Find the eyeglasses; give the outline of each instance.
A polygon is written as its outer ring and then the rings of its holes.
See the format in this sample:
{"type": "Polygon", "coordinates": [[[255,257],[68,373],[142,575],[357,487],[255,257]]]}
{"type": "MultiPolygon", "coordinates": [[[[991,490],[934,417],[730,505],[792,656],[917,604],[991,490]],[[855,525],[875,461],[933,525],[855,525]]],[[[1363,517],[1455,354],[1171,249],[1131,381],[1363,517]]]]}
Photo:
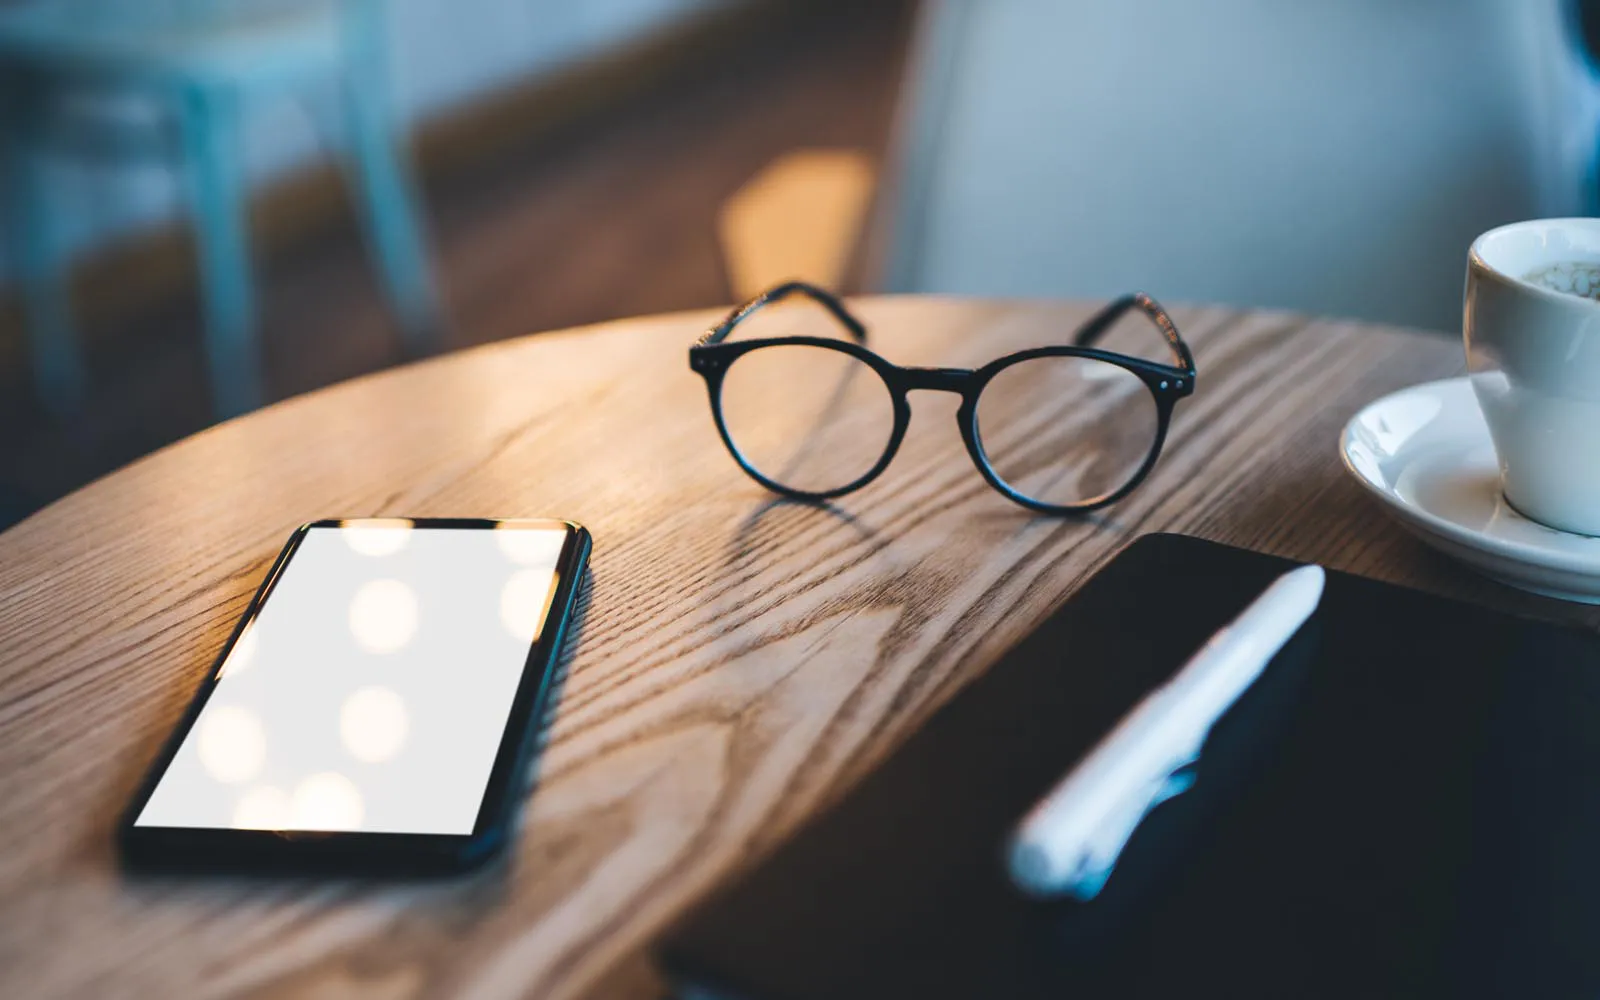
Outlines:
{"type": "Polygon", "coordinates": [[[705,379],[716,427],[734,459],[758,483],[786,497],[817,501],[839,496],[866,486],[891,463],[910,421],[909,392],[919,388],[961,395],[956,421],[978,472],[998,491],[1024,507],[1052,515],[1088,511],[1121,500],[1141,482],[1157,461],[1176,401],[1192,393],[1196,374],[1192,355],[1163,308],[1142,292],[1117,299],[1078,328],[1070,345],[1042,347],[1009,354],[975,370],[896,366],[864,346],[868,331],[835,296],[801,281],[775,286],[734,311],[689,349],[690,367],[705,379]],[[795,335],[726,343],[733,330],[763,307],[797,293],[825,307],[850,340],[795,335]],[[1093,347],[1124,316],[1146,319],[1162,337],[1174,363],[1164,364],[1093,347]]]}

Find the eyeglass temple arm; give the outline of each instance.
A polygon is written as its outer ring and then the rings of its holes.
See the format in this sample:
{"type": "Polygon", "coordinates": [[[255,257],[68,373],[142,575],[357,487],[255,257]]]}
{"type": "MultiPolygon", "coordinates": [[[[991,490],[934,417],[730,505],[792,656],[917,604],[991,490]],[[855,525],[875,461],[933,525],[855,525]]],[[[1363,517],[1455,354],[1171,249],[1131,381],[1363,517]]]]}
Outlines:
{"type": "Polygon", "coordinates": [[[849,312],[837,297],[819,287],[803,281],[790,281],[772,287],[737,308],[717,325],[700,338],[697,346],[707,346],[719,343],[726,339],[738,324],[763,306],[798,293],[824,306],[857,342],[865,343],[868,334],[865,326],[849,312]]]}
{"type": "Polygon", "coordinates": [[[1132,309],[1137,308],[1149,316],[1161,331],[1179,367],[1193,379],[1195,372],[1195,364],[1190,350],[1179,334],[1175,325],[1166,312],[1153,298],[1142,292],[1124,296],[1115,300],[1084,324],[1073,339],[1076,346],[1091,347],[1115,322],[1132,309]]]}

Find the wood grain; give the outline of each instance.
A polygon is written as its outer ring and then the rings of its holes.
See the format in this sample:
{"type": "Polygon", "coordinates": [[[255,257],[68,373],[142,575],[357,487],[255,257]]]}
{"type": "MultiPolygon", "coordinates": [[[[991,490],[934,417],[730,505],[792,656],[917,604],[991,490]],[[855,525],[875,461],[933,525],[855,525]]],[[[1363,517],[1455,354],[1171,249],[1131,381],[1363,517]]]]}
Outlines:
{"type": "MultiPolygon", "coordinates": [[[[641,951],[660,924],[840,791],[944,697],[987,665],[1132,537],[1156,530],[1182,531],[1595,628],[1600,612],[1519,594],[1473,576],[1404,535],[1338,468],[1337,430],[1360,405],[1383,392],[1461,369],[1459,346],[1433,337],[1275,313],[1175,309],[1199,359],[1199,392],[1179,407],[1161,464],[1132,497],[1094,518],[1036,518],[995,493],[975,474],[955,429],[953,396],[916,394],[912,427],[893,466],[876,483],[827,509],[775,502],[736,468],[714,434],[701,382],[687,370],[686,348],[713,313],[650,318],[493,345],[312,393],[191,437],[65,498],[0,537],[0,996],[574,997],[650,995],[651,979],[641,951]],[[317,516],[563,516],[588,524],[596,538],[592,577],[539,787],[508,865],[466,881],[404,887],[125,880],[113,868],[110,826],[289,530],[317,516]]],[[[1060,342],[1092,305],[890,298],[861,301],[876,347],[901,364],[971,365],[1026,345],[1060,342]]]]}

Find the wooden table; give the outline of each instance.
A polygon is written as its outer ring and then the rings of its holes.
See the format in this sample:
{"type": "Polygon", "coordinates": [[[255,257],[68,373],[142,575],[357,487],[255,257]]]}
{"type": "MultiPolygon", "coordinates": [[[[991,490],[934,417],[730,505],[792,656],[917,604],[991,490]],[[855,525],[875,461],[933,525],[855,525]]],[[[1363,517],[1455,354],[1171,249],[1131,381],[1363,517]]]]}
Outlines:
{"type": "MultiPolygon", "coordinates": [[[[155,454],[65,499],[0,537],[0,996],[610,997],[652,995],[644,945],[665,920],[825,802],[1139,533],[1183,531],[1554,619],[1600,626],[1600,611],[1523,595],[1474,576],[1405,535],[1340,469],[1335,446],[1340,427],[1362,403],[1403,385],[1460,371],[1460,345],[1437,337],[1273,313],[1181,308],[1174,313],[1199,358],[1199,392],[1180,406],[1166,451],[1151,478],[1127,500],[1094,518],[1037,518],[991,491],[972,469],[952,421],[955,398],[918,393],[912,429],[893,467],[872,486],[829,509],[776,503],[737,469],[719,442],[685,349],[713,314],[666,316],[521,339],[350,382],[224,424],[155,454]],[[538,790],[510,865],[463,882],[416,887],[124,881],[116,872],[109,838],[113,821],[292,526],[320,516],[558,515],[587,523],[596,537],[590,593],[538,790]]],[[[901,364],[968,365],[1029,344],[1060,342],[1090,306],[904,298],[860,302],[879,349],[901,364]]]]}

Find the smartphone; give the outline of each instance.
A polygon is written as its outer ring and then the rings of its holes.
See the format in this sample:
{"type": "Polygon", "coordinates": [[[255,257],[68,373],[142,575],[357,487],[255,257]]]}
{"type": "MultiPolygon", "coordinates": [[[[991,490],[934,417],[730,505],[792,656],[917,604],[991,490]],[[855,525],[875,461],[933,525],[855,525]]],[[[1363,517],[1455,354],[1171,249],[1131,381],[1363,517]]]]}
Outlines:
{"type": "Polygon", "coordinates": [[[134,869],[401,875],[456,872],[484,864],[509,842],[553,688],[559,655],[591,544],[585,528],[560,520],[372,519],[320,521],[302,526],[290,537],[122,818],[116,831],[123,863],[134,869]]]}

